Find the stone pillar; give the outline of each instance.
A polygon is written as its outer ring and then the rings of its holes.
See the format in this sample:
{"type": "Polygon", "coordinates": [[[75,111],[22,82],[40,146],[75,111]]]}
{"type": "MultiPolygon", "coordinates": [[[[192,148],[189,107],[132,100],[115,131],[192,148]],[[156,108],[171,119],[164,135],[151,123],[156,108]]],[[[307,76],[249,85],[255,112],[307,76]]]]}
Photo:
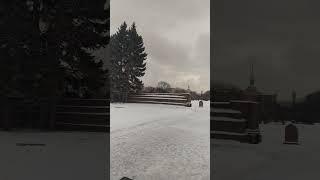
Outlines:
{"type": "Polygon", "coordinates": [[[56,109],[57,101],[56,97],[51,97],[49,100],[49,126],[51,130],[54,130],[55,129],[56,121],[56,109]]]}
{"type": "Polygon", "coordinates": [[[190,107],[192,106],[191,101],[191,96],[189,92],[187,95],[186,93],[187,102],[187,106],[190,107]]]}
{"type": "Polygon", "coordinates": [[[248,102],[247,107],[248,105],[248,129],[253,130],[255,130],[259,128],[259,104],[255,102],[248,102]]]}
{"type": "Polygon", "coordinates": [[[2,106],[3,110],[3,122],[2,120],[3,127],[5,130],[9,130],[11,129],[11,125],[10,121],[12,118],[10,117],[11,113],[11,106],[12,108],[10,100],[6,97],[4,97],[3,99],[2,97],[3,103],[4,106],[2,106]]]}
{"type": "Polygon", "coordinates": [[[48,101],[47,101],[44,99],[40,99],[39,104],[39,122],[40,128],[47,128],[48,122],[50,116],[49,112],[51,111],[48,111],[49,107],[48,105],[48,101]]]}
{"type": "Polygon", "coordinates": [[[247,125],[247,128],[251,130],[254,130],[259,128],[259,105],[257,102],[249,101],[230,101],[233,109],[241,111],[244,116],[245,120],[246,118],[248,123],[247,125]]]}

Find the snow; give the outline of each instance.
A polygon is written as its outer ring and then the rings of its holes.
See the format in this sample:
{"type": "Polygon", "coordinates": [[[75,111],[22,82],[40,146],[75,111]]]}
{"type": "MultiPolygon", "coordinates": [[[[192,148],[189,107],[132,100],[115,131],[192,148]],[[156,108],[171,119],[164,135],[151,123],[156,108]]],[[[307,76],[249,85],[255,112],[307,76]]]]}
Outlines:
{"type": "Polygon", "coordinates": [[[146,99],[157,99],[170,100],[174,99],[175,100],[186,100],[186,98],[176,97],[173,96],[169,97],[158,97],[154,96],[156,97],[141,96],[136,96],[133,98],[146,99]]]}
{"type": "MultiPolygon", "coordinates": [[[[107,102],[110,100],[106,99],[82,99],[80,100],[87,101],[100,101],[105,100],[107,102]]],[[[64,100],[66,100],[73,101],[71,100],[79,101],[79,99],[75,98],[67,98],[64,100]]]]}
{"type": "MultiPolygon", "coordinates": [[[[240,143],[235,141],[212,139],[210,153],[209,136],[210,103],[204,101],[204,108],[198,108],[198,101],[192,101],[193,107],[174,106],[154,104],[111,104],[111,150],[110,154],[111,166],[111,180],[119,180],[122,176],[142,180],[149,180],[153,179],[162,180],[209,180],[209,151],[212,159],[211,166],[213,170],[211,175],[216,180],[232,180],[236,179],[247,180],[258,180],[282,179],[299,180],[303,179],[316,180],[319,173],[318,163],[320,162],[320,145],[319,140],[320,124],[311,125],[297,124],[299,132],[299,145],[291,145],[283,144],[285,126],[280,123],[261,124],[262,143],[258,144],[252,144],[240,143]]],[[[38,132],[18,131],[6,132],[0,131],[0,170],[1,168],[0,179],[7,180],[25,179],[40,180],[68,180],[72,179],[81,180],[105,180],[108,167],[106,165],[108,154],[108,134],[104,133],[72,132],[38,132]],[[27,146],[22,144],[33,144],[33,146],[27,146]]]]}
{"type": "Polygon", "coordinates": [[[173,97],[180,98],[185,96],[183,95],[178,95],[166,94],[168,95],[164,94],[139,94],[133,97],[141,96],[142,97],[173,97]]]}
{"type": "Polygon", "coordinates": [[[138,95],[173,95],[171,94],[180,95],[190,94],[188,93],[143,93],[138,95]]]}
{"type": "Polygon", "coordinates": [[[317,134],[319,134],[320,129],[320,125],[309,125],[297,124],[300,136],[299,141],[300,145],[291,145],[283,144],[284,138],[284,133],[285,125],[281,125],[280,123],[274,123],[272,124],[261,125],[262,142],[259,144],[252,144],[240,143],[235,141],[212,139],[211,148],[211,153],[213,173],[211,174],[215,180],[232,180],[236,179],[247,180],[253,180],[257,179],[262,180],[279,179],[302,180],[300,179],[316,180],[319,173],[318,163],[320,162],[320,145],[317,134]]]}
{"type": "Polygon", "coordinates": [[[186,104],[187,103],[182,103],[170,102],[166,102],[152,101],[144,101],[146,100],[142,101],[137,101],[131,100],[130,104],[131,103],[146,103],[159,104],[172,105],[176,105],[185,106],[186,104]]]}
{"type": "Polygon", "coordinates": [[[192,107],[188,107],[156,104],[111,104],[111,150],[110,154],[111,158],[111,180],[118,180],[125,176],[131,178],[142,180],[149,180],[153,179],[160,180],[167,180],[171,179],[180,180],[209,180],[210,169],[210,129],[210,102],[204,101],[204,108],[199,108],[198,101],[192,101],[192,107]]]}
{"type": "Polygon", "coordinates": [[[108,137],[106,133],[70,132],[38,132],[18,131],[6,132],[0,131],[0,139],[1,143],[0,154],[0,167],[1,171],[0,176],[0,180],[23,180],[27,179],[38,180],[69,180],[73,179],[80,180],[86,180],[90,179],[99,180],[105,180],[107,174],[106,167],[108,148],[107,150],[108,137]]]}

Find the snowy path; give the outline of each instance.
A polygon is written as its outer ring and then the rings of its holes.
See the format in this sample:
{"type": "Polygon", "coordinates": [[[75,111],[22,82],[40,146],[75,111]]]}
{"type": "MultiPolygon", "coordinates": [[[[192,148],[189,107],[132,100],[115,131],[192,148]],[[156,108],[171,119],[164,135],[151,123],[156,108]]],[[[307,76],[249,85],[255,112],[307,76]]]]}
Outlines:
{"type": "Polygon", "coordinates": [[[318,135],[320,131],[320,125],[313,126],[309,125],[298,125],[301,145],[286,145],[282,144],[284,135],[284,126],[279,124],[280,125],[271,124],[271,125],[262,125],[263,142],[257,145],[241,144],[236,142],[220,140],[214,140],[214,142],[211,146],[214,154],[213,165],[214,172],[212,174],[215,180],[232,180],[236,179],[247,180],[271,180],[269,179],[278,180],[286,179],[295,180],[307,179],[310,180],[316,180],[319,173],[318,163],[320,162],[320,144],[318,140],[318,135]]]}
{"type": "Polygon", "coordinates": [[[64,132],[0,132],[0,179],[3,180],[90,180],[106,180],[106,162],[108,157],[106,144],[108,138],[106,133],[64,132]],[[23,143],[32,144],[39,144],[35,146],[23,146],[23,143]],[[22,146],[18,145],[22,143],[22,146]]]}
{"type": "Polygon", "coordinates": [[[163,105],[145,104],[111,104],[111,180],[118,180],[124,176],[131,178],[142,180],[150,180],[154,179],[159,180],[209,180],[209,122],[209,103],[205,103],[205,108],[198,108],[198,104],[194,104],[192,108],[163,105]]]}

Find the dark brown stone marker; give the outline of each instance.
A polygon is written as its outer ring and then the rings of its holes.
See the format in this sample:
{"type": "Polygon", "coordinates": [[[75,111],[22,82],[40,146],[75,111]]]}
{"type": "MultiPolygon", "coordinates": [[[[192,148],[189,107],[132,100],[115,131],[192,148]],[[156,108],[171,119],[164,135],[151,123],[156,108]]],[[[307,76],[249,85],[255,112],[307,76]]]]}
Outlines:
{"type": "Polygon", "coordinates": [[[199,101],[199,107],[203,107],[203,101],[199,101]]]}
{"type": "Polygon", "coordinates": [[[284,144],[298,144],[298,130],[296,126],[292,124],[290,124],[286,126],[285,129],[285,139],[284,144]]]}

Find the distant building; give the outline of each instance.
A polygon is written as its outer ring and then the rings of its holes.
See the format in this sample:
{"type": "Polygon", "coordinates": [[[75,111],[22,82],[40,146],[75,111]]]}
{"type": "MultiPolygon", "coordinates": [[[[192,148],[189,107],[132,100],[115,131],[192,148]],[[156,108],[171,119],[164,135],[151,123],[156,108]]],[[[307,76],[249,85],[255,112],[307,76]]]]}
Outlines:
{"type": "Polygon", "coordinates": [[[244,99],[259,102],[260,106],[261,117],[261,121],[265,122],[269,122],[270,121],[275,120],[276,111],[277,99],[277,94],[260,92],[255,86],[255,81],[254,77],[253,64],[251,64],[250,80],[250,84],[244,92],[244,99]]]}
{"type": "Polygon", "coordinates": [[[214,94],[213,92],[212,100],[217,102],[221,102],[235,100],[246,100],[258,102],[260,105],[260,122],[269,122],[277,119],[276,115],[277,113],[277,94],[273,93],[269,93],[261,92],[256,88],[253,68],[253,64],[252,63],[251,68],[249,83],[249,86],[244,90],[238,89],[231,86],[229,87],[215,87],[213,90],[214,94]]]}

